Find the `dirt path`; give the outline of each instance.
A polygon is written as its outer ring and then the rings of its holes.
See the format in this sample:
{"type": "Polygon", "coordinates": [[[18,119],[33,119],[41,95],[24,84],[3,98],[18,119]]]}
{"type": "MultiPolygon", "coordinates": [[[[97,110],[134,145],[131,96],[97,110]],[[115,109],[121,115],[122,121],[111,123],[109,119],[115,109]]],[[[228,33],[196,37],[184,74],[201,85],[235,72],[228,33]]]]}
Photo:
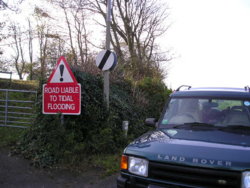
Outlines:
{"type": "Polygon", "coordinates": [[[48,188],[79,188],[77,187],[84,188],[116,188],[116,180],[117,174],[106,178],[102,178],[100,173],[98,173],[98,170],[93,170],[79,174],[74,174],[67,171],[61,170],[40,170],[30,166],[29,161],[17,156],[10,156],[8,150],[0,149],[0,187],[3,188],[48,188]]]}

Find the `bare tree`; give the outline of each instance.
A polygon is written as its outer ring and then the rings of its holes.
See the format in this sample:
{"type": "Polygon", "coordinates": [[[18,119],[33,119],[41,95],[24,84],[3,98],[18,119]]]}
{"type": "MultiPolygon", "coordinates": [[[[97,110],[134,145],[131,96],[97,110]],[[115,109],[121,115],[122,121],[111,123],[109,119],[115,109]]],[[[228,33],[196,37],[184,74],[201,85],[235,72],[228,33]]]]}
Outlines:
{"type": "Polygon", "coordinates": [[[61,7],[62,8],[63,8],[66,21],[68,29],[69,35],[70,45],[73,56],[74,63],[72,64],[77,65],[77,56],[75,48],[73,42],[72,30],[70,22],[66,8],[63,3],[61,7]]]}
{"type": "MultiPolygon", "coordinates": [[[[166,24],[163,24],[164,20],[168,17],[167,6],[163,6],[160,1],[154,0],[114,0],[113,6],[112,17],[112,24],[111,22],[112,34],[111,41],[114,49],[118,55],[119,59],[119,63],[125,68],[127,76],[138,79],[148,76],[152,77],[159,73],[160,74],[156,76],[162,76],[159,69],[159,62],[163,61],[167,61],[170,59],[165,57],[160,53],[158,53],[156,39],[166,32],[167,28],[166,24]]],[[[103,17],[105,20],[106,12],[106,5],[107,1],[99,0],[95,0],[95,4],[91,4],[103,17]]]]}
{"type": "Polygon", "coordinates": [[[29,79],[32,80],[33,80],[33,63],[34,65],[33,58],[33,40],[34,36],[33,35],[33,31],[31,26],[31,22],[29,18],[28,21],[28,26],[29,24],[28,34],[28,41],[29,61],[30,59],[29,66],[29,79]]]}
{"type": "MultiPolygon", "coordinates": [[[[20,0],[12,1],[13,2],[6,0],[0,0],[0,11],[9,10],[13,12],[18,12],[19,10],[19,6],[23,1],[24,0],[20,0]]],[[[10,59],[5,57],[4,58],[5,52],[4,54],[5,48],[0,48],[0,70],[6,71],[11,69],[10,68],[8,65],[12,62],[11,61],[6,59],[10,59]]],[[[2,32],[3,28],[7,25],[8,20],[4,20],[2,17],[0,24],[0,43],[6,39],[7,39],[9,34],[3,34],[2,32]]],[[[12,38],[13,40],[13,37],[9,37],[12,38]]]]}
{"type": "Polygon", "coordinates": [[[15,55],[12,56],[14,60],[15,66],[15,68],[18,74],[19,78],[20,79],[21,79],[22,81],[25,68],[25,64],[23,48],[22,37],[22,33],[20,29],[20,27],[13,23],[10,27],[14,41],[14,47],[15,55]]]}
{"type": "Polygon", "coordinates": [[[85,17],[84,12],[78,9],[74,15],[74,23],[76,32],[78,48],[79,48],[79,54],[81,62],[82,66],[83,65],[87,62],[88,62],[88,48],[87,31],[85,21],[85,17]]]}
{"type": "Polygon", "coordinates": [[[4,10],[7,9],[13,11],[18,11],[18,10],[17,6],[23,2],[23,0],[19,0],[15,1],[15,3],[10,4],[8,1],[4,0],[0,0],[0,10],[4,10]]]}
{"type": "Polygon", "coordinates": [[[82,0],[64,1],[66,0],[52,0],[53,3],[57,5],[63,10],[68,30],[68,35],[70,44],[69,44],[73,58],[74,63],[73,64],[73,65],[80,66],[85,66],[88,62],[89,47],[88,34],[86,24],[86,12],[88,4],[86,1],[82,0]]]}
{"type": "MultiPolygon", "coordinates": [[[[3,70],[5,64],[2,58],[3,53],[4,53],[2,48],[0,48],[0,70],[3,70]]],[[[2,33],[3,32],[1,32],[5,25],[5,22],[0,22],[0,44],[1,42],[5,37],[2,33]]]]}
{"type": "Polygon", "coordinates": [[[46,68],[46,54],[48,38],[47,39],[46,34],[48,34],[49,30],[47,29],[43,26],[41,26],[38,31],[37,36],[38,34],[39,45],[40,59],[39,57],[40,61],[40,65],[41,69],[40,75],[41,79],[45,79],[46,72],[45,74],[46,68]]]}
{"type": "Polygon", "coordinates": [[[40,70],[40,79],[43,83],[43,81],[46,77],[47,70],[46,69],[47,65],[46,64],[47,53],[48,41],[48,36],[50,36],[49,32],[50,30],[49,24],[46,22],[51,18],[50,16],[47,12],[37,7],[36,7],[34,11],[37,22],[36,31],[37,29],[37,36],[39,44],[39,52],[40,70]]]}

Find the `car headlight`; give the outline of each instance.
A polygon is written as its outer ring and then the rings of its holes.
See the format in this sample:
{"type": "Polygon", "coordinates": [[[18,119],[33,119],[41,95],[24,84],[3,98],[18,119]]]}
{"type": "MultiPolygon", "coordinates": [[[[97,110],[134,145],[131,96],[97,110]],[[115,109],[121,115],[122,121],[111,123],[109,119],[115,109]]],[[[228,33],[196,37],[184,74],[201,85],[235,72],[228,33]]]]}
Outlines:
{"type": "Polygon", "coordinates": [[[250,188],[250,172],[248,171],[244,172],[243,171],[242,178],[242,188],[250,188]]]}
{"type": "Polygon", "coordinates": [[[148,176],[148,162],[147,160],[135,157],[131,157],[130,155],[128,162],[128,170],[130,173],[146,177],[148,176]]]}

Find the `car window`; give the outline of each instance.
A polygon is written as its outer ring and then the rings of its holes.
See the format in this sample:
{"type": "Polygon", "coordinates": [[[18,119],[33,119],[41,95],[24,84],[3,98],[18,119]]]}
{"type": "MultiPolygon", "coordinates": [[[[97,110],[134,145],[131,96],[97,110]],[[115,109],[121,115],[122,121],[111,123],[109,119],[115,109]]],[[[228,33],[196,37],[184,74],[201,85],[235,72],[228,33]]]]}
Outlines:
{"type": "Polygon", "coordinates": [[[239,125],[250,126],[250,112],[249,114],[250,101],[246,100],[217,99],[209,98],[172,98],[169,102],[164,113],[164,115],[160,123],[161,126],[166,126],[171,124],[174,125],[196,122],[197,123],[202,123],[211,124],[217,126],[222,126],[239,125]]]}

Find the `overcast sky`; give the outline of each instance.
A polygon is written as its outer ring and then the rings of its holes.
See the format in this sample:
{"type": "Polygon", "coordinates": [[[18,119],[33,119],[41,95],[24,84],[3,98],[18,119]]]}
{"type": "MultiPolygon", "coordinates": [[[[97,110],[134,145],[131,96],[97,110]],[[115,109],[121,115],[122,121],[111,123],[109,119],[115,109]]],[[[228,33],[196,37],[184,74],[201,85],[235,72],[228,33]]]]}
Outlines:
{"type": "MultiPolygon", "coordinates": [[[[169,21],[172,23],[170,28],[167,32],[164,40],[160,40],[163,47],[172,48],[172,52],[174,52],[176,57],[171,63],[168,69],[168,76],[166,80],[167,86],[175,89],[179,86],[185,84],[195,86],[213,86],[236,87],[243,87],[250,84],[250,0],[161,0],[168,3],[170,10],[170,16],[169,21]]],[[[23,11],[24,16],[19,18],[23,19],[31,13],[28,11],[23,11]]],[[[24,1],[22,6],[26,7],[31,1],[24,1]]]]}
{"type": "Polygon", "coordinates": [[[177,58],[172,61],[166,82],[168,86],[174,89],[181,85],[186,84],[194,86],[209,86],[242,87],[250,84],[250,0],[168,0],[171,13],[170,17],[172,24],[166,36],[165,45],[172,47],[177,58]]]}

